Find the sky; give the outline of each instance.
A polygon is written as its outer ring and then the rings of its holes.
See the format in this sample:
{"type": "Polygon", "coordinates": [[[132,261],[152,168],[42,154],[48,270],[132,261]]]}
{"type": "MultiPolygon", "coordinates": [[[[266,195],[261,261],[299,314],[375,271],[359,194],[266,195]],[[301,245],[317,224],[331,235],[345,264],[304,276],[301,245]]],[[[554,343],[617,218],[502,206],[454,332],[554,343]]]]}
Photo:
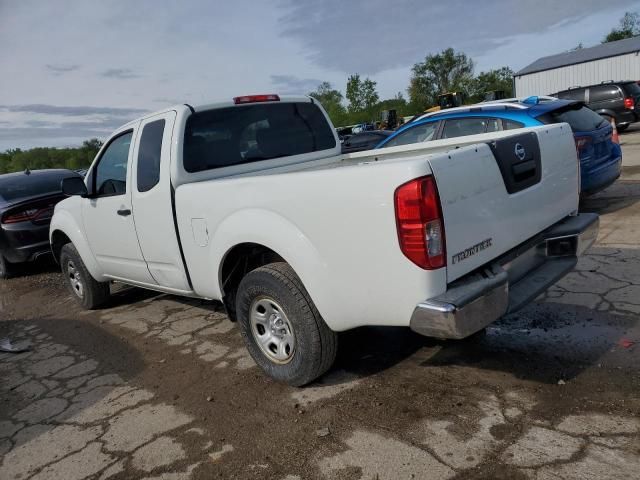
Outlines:
{"type": "Polygon", "coordinates": [[[474,58],[477,72],[506,65],[517,71],[540,57],[567,51],[581,43],[586,47],[595,45],[616,25],[625,11],[640,11],[640,0],[347,0],[175,0],[0,0],[0,150],[41,146],[74,146],[91,137],[106,138],[113,129],[143,114],[179,103],[205,103],[251,93],[306,94],[324,80],[344,92],[348,75],[355,73],[375,79],[381,99],[402,92],[405,97],[412,65],[450,46],[474,58]]]}

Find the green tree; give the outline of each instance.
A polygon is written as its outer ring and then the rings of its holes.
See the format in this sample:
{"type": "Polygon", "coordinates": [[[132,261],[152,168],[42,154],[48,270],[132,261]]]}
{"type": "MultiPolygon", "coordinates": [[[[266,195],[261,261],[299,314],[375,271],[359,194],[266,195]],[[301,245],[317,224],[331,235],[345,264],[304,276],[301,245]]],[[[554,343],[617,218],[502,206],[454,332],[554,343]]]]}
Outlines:
{"type": "Polygon", "coordinates": [[[367,111],[371,110],[379,101],[379,96],[376,90],[377,83],[368,78],[361,80],[359,74],[354,74],[348,78],[346,90],[346,97],[349,102],[348,111],[352,113],[367,111]]]}
{"type": "Polygon", "coordinates": [[[358,112],[362,111],[364,107],[362,98],[361,93],[362,82],[359,74],[355,74],[348,77],[346,89],[346,97],[349,103],[348,108],[349,112],[358,112]]]}
{"type": "Polygon", "coordinates": [[[408,92],[412,104],[421,106],[422,109],[436,103],[437,95],[453,91],[467,91],[473,78],[474,62],[462,52],[457,52],[451,47],[437,54],[426,56],[424,62],[414,64],[408,92]]]}
{"type": "Polygon", "coordinates": [[[329,82],[322,82],[315,91],[309,93],[310,96],[318,100],[326,111],[335,126],[341,125],[345,118],[346,110],[342,103],[343,99],[343,95],[340,91],[333,89],[329,82]]]}
{"type": "Polygon", "coordinates": [[[620,40],[635,37],[640,35],[640,14],[637,12],[626,12],[620,20],[617,28],[614,28],[607,34],[602,43],[606,43],[620,40]]]}
{"type": "Polygon", "coordinates": [[[486,72],[482,72],[475,77],[470,84],[470,88],[468,92],[469,97],[468,100],[475,103],[483,100],[486,92],[497,90],[504,91],[507,97],[511,97],[513,90],[513,78],[514,72],[508,67],[502,67],[502,68],[490,70],[486,72]]]}
{"type": "Polygon", "coordinates": [[[40,147],[27,150],[15,149],[11,149],[0,154],[0,174],[18,171],[22,171],[26,169],[65,168],[74,169],[85,168],[89,166],[95,157],[102,144],[101,140],[96,139],[84,141],[82,147],[72,148],[54,148],[40,147]]]}

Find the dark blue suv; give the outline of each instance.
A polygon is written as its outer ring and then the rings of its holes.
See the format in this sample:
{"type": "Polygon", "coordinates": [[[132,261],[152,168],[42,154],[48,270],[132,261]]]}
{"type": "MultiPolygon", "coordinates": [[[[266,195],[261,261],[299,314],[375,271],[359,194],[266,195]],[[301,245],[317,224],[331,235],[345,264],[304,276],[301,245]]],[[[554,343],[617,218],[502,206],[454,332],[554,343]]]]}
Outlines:
{"type": "Polygon", "coordinates": [[[451,109],[421,116],[411,122],[377,145],[376,149],[442,139],[565,122],[569,124],[573,131],[581,167],[581,195],[593,194],[605,188],[615,181],[621,174],[622,152],[620,146],[612,137],[613,129],[609,122],[579,102],[555,99],[550,97],[531,97],[521,101],[513,101],[495,102],[451,109]]]}

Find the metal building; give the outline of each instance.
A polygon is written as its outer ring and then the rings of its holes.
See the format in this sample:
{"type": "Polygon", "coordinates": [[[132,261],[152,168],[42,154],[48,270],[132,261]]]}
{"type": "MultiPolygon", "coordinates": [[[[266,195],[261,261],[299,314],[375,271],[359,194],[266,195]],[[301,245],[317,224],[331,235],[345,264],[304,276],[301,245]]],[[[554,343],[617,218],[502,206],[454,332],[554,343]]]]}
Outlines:
{"type": "Polygon", "coordinates": [[[547,95],[576,86],[586,86],[600,83],[605,81],[640,80],[640,37],[636,37],[617,41],[541,58],[519,71],[513,76],[516,96],[547,95]]]}

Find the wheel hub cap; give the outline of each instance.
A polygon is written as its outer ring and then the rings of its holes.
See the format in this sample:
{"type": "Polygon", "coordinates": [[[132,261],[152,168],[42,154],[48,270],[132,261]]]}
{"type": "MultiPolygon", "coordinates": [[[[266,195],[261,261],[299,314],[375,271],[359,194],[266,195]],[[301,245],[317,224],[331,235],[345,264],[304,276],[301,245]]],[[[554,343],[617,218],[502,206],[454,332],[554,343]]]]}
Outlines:
{"type": "Polygon", "coordinates": [[[254,339],[262,351],[269,359],[275,363],[284,364],[288,363],[293,357],[295,350],[295,337],[292,326],[281,306],[271,298],[267,297],[258,297],[252,304],[250,308],[250,317],[251,331],[254,339]]]}
{"type": "Polygon", "coordinates": [[[84,293],[84,289],[81,277],[79,272],[73,262],[74,261],[69,260],[67,264],[67,276],[71,286],[76,295],[80,298],[82,298],[84,293]]]}

